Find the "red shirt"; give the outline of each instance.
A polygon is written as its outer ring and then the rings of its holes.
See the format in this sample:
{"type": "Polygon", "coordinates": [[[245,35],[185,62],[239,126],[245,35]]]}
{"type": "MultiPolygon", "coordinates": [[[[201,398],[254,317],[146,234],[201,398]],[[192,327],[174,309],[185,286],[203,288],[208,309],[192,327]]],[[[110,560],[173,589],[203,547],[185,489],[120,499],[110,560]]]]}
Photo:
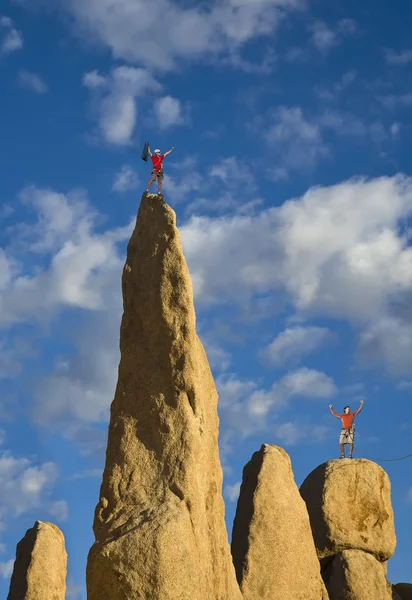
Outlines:
{"type": "Polygon", "coordinates": [[[334,416],[341,418],[342,424],[342,428],[345,429],[350,429],[353,425],[354,419],[356,415],[360,412],[361,408],[354,412],[353,413],[343,414],[336,413],[332,408],[331,410],[334,416]]]}
{"type": "Polygon", "coordinates": [[[154,170],[158,172],[162,170],[162,163],[164,159],[164,155],[157,155],[153,154],[151,157],[151,158],[153,165],[154,170]]]}

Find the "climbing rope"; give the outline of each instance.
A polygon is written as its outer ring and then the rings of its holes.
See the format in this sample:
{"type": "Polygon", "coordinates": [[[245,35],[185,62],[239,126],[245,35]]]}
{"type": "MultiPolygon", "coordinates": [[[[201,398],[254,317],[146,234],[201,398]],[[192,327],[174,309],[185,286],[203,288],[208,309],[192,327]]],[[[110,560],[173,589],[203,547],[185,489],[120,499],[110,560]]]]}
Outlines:
{"type": "Polygon", "coordinates": [[[391,459],[380,459],[367,456],[362,457],[376,462],[394,462],[406,459],[412,457],[412,453],[402,457],[391,459]]]}

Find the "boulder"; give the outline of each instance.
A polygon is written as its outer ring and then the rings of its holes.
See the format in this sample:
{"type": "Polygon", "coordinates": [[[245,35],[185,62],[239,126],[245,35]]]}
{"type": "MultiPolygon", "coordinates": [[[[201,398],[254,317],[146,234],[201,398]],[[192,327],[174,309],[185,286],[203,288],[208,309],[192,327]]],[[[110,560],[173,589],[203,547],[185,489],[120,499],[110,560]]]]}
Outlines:
{"type": "Polygon", "coordinates": [[[338,459],[322,464],[309,474],[300,488],[300,492],[306,503],[319,560],[335,555],[345,549],[357,549],[367,551],[383,562],[393,555],[396,544],[393,509],[391,503],[389,478],[383,469],[375,463],[365,459],[338,459]]]}
{"type": "Polygon", "coordinates": [[[36,521],[33,527],[27,531],[22,540],[17,544],[16,557],[7,600],[64,600],[66,592],[67,558],[63,533],[56,525],[46,522],[36,521]]]}
{"type": "Polygon", "coordinates": [[[254,453],[250,461],[243,470],[243,478],[234,522],[231,547],[234,564],[244,600],[320,600],[327,597],[320,573],[320,567],[311,531],[309,519],[305,504],[295,483],[289,455],[279,446],[263,445],[259,451],[254,453]]]}
{"type": "Polygon", "coordinates": [[[242,600],[231,557],[224,519],[224,505],[222,495],[222,473],[218,452],[217,394],[205,351],[197,335],[191,281],[182,250],[174,212],[159,195],[143,194],[134,230],[127,248],[127,260],[123,270],[122,285],[124,310],[120,333],[121,357],[116,391],[111,410],[105,468],[94,523],[95,542],[89,552],[87,568],[88,600],[242,600]]]}
{"type": "Polygon", "coordinates": [[[412,600],[412,584],[408,583],[398,583],[393,586],[394,589],[401,599],[402,600],[412,600]]]}
{"type": "Polygon", "coordinates": [[[323,575],[328,592],[330,600],[393,600],[392,587],[386,579],[385,571],[381,563],[375,559],[374,555],[358,550],[345,550],[335,556],[324,571],[323,575]]]}

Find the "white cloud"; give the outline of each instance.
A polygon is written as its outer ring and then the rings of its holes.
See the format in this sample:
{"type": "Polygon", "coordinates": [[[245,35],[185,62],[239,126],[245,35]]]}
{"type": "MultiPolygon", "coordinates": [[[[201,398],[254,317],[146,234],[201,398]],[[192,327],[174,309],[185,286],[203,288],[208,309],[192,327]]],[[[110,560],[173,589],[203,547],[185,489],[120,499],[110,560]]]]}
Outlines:
{"type": "Polygon", "coordinates": [[[21,86],[31,90],[39,94],[43,94],[48,91],[48,87],[39,75],[23,70],[19,72],[19,82],[21,86]]]}
{"type": "Polygon", "coordinates": [[[0,19],[0,55],[3,54],[3,55],[12,53],[23,48],[23,37],[21,33],[16,29],[12,20],[9,17],[3,16],[0,19]]]}
{"type": "Polygon", "coordinates": [[[92,93],[94,109],[97,114],[99,131],[101,136],[107,143],[120,146],[130,144],[136,123],[137,115],[136,98],[147,93],[159,91],[161,86],[146,69],[127,66],[121,66],[113,69],[109,75],[105,76],[94,71],[84,74],[83,83],[92,93]]]}
{"type": "Polygon", "coordinates": [[[19,225],[14,231],[14,237],[19,239],[25,250],[32,255],[53,251],[48,267],[44,268],[41,263],[32,268],[32,272],[26,270],[20,264],[20,272],[5,286],[0,294],[0,324],[9,325],[14,322],[25,321],[33,319],[49,319],[54,312],[65,306],[69,306],[92,310],[105,309],[103,297],[105,289],[112,277],[117,277],[121,268],[122,262],[117,252],[117,243],[128,239],[132,226],[98,234],[92,232],[99,216],[89,207],[84,194],[74,193],[66,195],[57,193],[51,190],[43,190],[32,187],[27,189],[19,196],[23,202],[37,211],[38,219],[36,223],[19,225]]]}
{"type": "Polygon", "coordinates": [[[337,36],[335,32],[330,29],[325,22],[318,20],[311,24],[309,28],[312,35],[312,42],[318,50],[326,54],[330,49],[338,44],[337,36]]]}
{"type": "Polygon", "coordinates": [[[96,42],[110,48],[114,58],[162,70],[174,69],[179,61],[197,61],[206,56],[216,57],[226,53],[232,54],[238,48],[259,36],[269,36],[273,34],[283,15],[290,11],[305,6],[303,0],[213,0],[205,6],[188,5],[170,0],[159,0],[151,6],[148,12],[145,0],[90,0],[86,3],[79,0],[61,0],[61,5],[72,14],[75,28],[78,34],[90,41],[96,42]]]}
{"type": "Polygon", "coordinates": [[[261,431],[267,431],[270,424],[270,417],[286,407],[291,399],[298,397],[326,399],[335,395],[337,390],[333,380],[324,373],[312,369],[302,368],[287,373],[278,381],[273,384],[269,389],[259,388],[257,383],[252,381],[243,381],[230,374],[218,377],[216,383],[219,396],[219,409],[222,421],[229,430],[237,431],[246,437],[261,431]]]}
{"type": "Polygon", "coordinates": [[[320,158],[328,155],[329,151],[322,138],[321,128],[317,122],[306,119],[301,108],[297,107],[289,107],[281,106],[276,109],[267,118],[265,127],[266,131],[265,136],[268,142],[276,151],[278,157],[285,167],[292,168],[312,167],[320,158]]]}
{"type": "Polygon", "coordinates": [[[412,50],[406,50],[398,53],[392,50],[386,50],[385,53],[385,59],[387,64],[394,65],[404,65],[408,64],[412,62],[412,50]]]}
{"type": "Polygon", "coordinates": [[[312,35],[312,43],[321,53],[326,54],[334,47],[338,46],[342,41],[345,36],[354,34],[357,28],[356,22],[351,19],[343,19],[338,22],[335,32],[324,22],[320,20],[316,20],[308,27],[312,35]]]}
{"type": "Polygon", "coordinates": [[[168,95],[157,99],[154,104],[154,107],[156,122],[160,127],[162,129],[166,129],[175,125],[180,125],[184,123],[181,104],[179,100],[168,95]]]}
{"type": "Polygon", "coordinates": [[[223,492],[225,497],[227,498],[232,502],[236,502],[239,496],[241,484],[241,482],[236,482],[235,484],[231,485],[225,485],[224,488],[223,492]]]}
{"type": "Polygon", "coordinates": [[[332,379],[323,373],[313,369],[301,368],[288,373],[283,377],[278,385],[284,388],[284,394],[289,397],[296,396],[319,398],[330,398],[336,393],[337,389],[332,379]]]}
{"type": "Polygon", "coordinates": [[[127,165],[123,165],[117,174],[116,173],[112,188],[113,191],[120,192],[132,191],[138,188],[140,184],[140,180],[135,171],[131,166],[127,165]]]}
{"type": "Polygon", "coordinates": [[[358,351],[363,362],[372,365],[380,365],[383,360],[391,372],[395,374],[411,373],[412,339],[412,322],[405,323],[403,320],[392,318],[387,318],[380,321],[374,325],[372,323],[369,328],[362,332],[359,338],[358,351]]]}
{"type": "Polygon", "coordinates": [[[14,564],[14,559],[11,559],[5,562],[0,562],[0,577],[4,578],[5,579],[9,579],[11,576],[13,572],[14,564]]]}
{"type": "Polygon", "coordinates": [[[50,507],[49,511],[52,516],[59,522],[63,522],[67,521],[68,517],[68,503],[64,500],[59,500],[53,502],[50,507]]]}
{"type": "Polygon", "coordinates": [[[301,357],[313,352],[329,337],[331,333],[329,329],[322,327],[307,326],[309,327],[298,327],[288,328],[284,331],[280,333],[266,349],[265,354],[274,365],[280,366],[292,361],[296,361],[301,357]]]}
{"type": "MultiPolygon", "coordinates": [[[[370,180],[358,178],[330,187],[311,189],[301,198],[288,201],[280,207],[268,209],[252,217],[211,218],[194,216],[180,229],[185,252],[191,271],[197,303],[204,304],[241,301],[264,294],[286,293],[299,313],[308,316],[325,315],[347,320],[357,328],[367,331],[376,326],[388,318],[395,319],[396,325],[380,327],[379,331],[390,337],[406,323],[401,339],[404,351],[408,348],[409,318],[406,309],[412,289],[412,249],[404,225],[412,214],[412,179],[400,176],[370,180]]],[[[391,370],[395,365],[380,343],[380,358],[391,370]]]]}
{"type": "Polygon", "coordinates": [[[41,507],[45,499],[57,481],[58,471],[56,464],[52,462],[49,462],[38,465],[33,464],[32,460],[28,458],[17,458],[5,450],[0,453],[0,488],[2,491],[0,499],[0,526],[2,521],[4,526],[5,521],[37,508],[41,507]]]}
{"type": "MultiPolygon", "coordinates": [[[[90,315],[81,325],[72,342],[76,352],[62,358],[56,362],[48,376],[39,382],[35,390],[35,398],[32,408],[33,419],[39,424],[49,427],[64,427],[66,437],[73,438],[82,437],[82,430],[68,426],[71,424],[99,423],[108,419],[110,404],[113,398],[116,386],[119,357],[118,345],[119,327],[121,316],[120,297],[118,303],[99,313],[90,315]]],[[[119,284],[120,269],[115,279],[110,280],[112,287],[119,284]]],[[[97,440],[92,440],[95,445],[97,440]]],[[[83,443],[79,438],[79,444],[83,443]]]]}
{"type": "Polygon", "coordinates": [[[249,193],[256,191],[256,184],[254,176],[248,165],[234,156],[222,158],[209,169],[209,177],[218,179],[227,187],[233,190],[237,190],[239,188],[249,193]]]}

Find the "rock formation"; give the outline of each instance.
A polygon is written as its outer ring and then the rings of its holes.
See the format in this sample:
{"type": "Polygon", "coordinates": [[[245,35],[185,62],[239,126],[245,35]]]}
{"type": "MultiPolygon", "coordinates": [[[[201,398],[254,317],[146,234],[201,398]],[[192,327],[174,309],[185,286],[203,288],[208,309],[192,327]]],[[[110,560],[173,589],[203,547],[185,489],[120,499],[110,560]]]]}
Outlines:
{"type": "Polygon", "coordinates": [[[196,332],[191,281],[182,251],[174,211],[158,196],[144,193],[127,252],[127,261],[123,272],[122,285],[124,310],[120,335],[121,356],[117,388],[111,410],[106,461],[98,504],[95,511],[94,529],[96,540],[89,553],[87,569],[88,600],[241,600],[225,529],[222,493],[222,474],[218,453],[217,394],[205,352],[196,332]]]}
{"type": "Polygon", "coordinates": [[[368,553],[358,550],[345,550],[335,556],[332,561],[325,569],[323,574],[327,589],[331,600],[393,600],[392,586],[387,582],[385,572],[382,563],[378,562],[375,557],[368,553]]]}
{"type": "Polygon", "coordinates": [[[376,464],[364,459],[330,461],[318,467],[305,480],[299,490],[307,506],[318,556],[322,567],[322,575],[327,588],[330,600],[396,600],[397,593],[386,579],[387,560],[393,555],[396,543],[393,512],[391,503],[389,479],[383,469],[376,464]]]}
{"type": "Polygon", "coordinates": [[[398,583],[393,586],[394,589],[400,598],[402,600],[412,600],[412,584],[408,583],[398,583]]]}
{"type": "Polygon", "coordinates": [[[65,600],[66,589],[67,556],[63,534],[57,526],[51,523],[36,521],[34,527],[28,530],[22,540],[17,544],[16,557],[7,600],[65,600]]]}
{"type": "Polygon", "coordinates": [[[307,505],[317,552],[320,560],[333,556],[346,549],[356,549],[365,551],[374,555],[376,559],[382,562],[388,559],[393,555],[396,544],[393,512],[390,495],[390,481],[384,470],[374,462],[364,459],[332,460],[317,467],[305,480],[300,489],[301,494],[307,505]]]}
{"type": "Polygon", "coordinates": [[[312,536],[309,519],[305,504],[295,483],[290,460],[286,452],[278,446],[263,445],[259,451],[254,453],[250,461],[243,470],[243,479],[234,522],[231,548],[238,581],[240,585],[244,600],[319,600],[327,598],[320,573],[320,568],[312,536]]]}

